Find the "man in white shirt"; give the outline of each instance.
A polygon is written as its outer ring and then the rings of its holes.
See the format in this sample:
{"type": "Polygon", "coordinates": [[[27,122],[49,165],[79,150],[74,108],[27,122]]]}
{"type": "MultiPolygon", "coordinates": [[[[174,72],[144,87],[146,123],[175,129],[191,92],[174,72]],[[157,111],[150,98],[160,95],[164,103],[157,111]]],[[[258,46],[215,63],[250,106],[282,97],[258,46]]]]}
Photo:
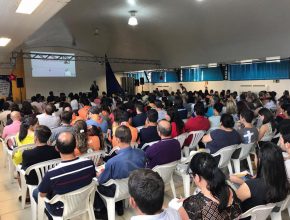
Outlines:
{"type": "Polygon", "coordinates": [[[38,115],[37,116],[37,117],[39,121],[39,125],[44,125],[50,128],[51,129],[58,127],[60,124],[60,118],[52,115],[54,111],[55,107],[51,104],[47,104],[45,107],[45,113],[38,115]]]}
{"type": "Polygon", "coordinates": [[[8,102],[4,102],[3,105],[3,110],[4,111],[0,112],[0,122],[1,122],[5,123],[2,125],[5,126],[7,121],[7,115],[8,115],[12,112],[9,110],[10,104],[8,102]]]}
{"type": "Polygon", "coordinates": [[[131,172],[128,183],[129,190],[130,196],[130,202],[131,206],[135,209],[138,215],[131,218],[131,220],[181,220],[179,213],[175,210],[171,208],[163,209],[162,208],[164,200],[164,183],[162,179],[158,173],[153,171],[150,169],[139,169],[131,172]]]}

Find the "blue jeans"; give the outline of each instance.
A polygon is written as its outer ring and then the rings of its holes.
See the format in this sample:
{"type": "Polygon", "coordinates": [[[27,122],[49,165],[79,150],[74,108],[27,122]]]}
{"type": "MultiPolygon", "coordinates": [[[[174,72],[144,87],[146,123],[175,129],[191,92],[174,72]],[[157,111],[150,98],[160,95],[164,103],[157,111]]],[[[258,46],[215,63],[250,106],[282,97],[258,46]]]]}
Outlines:
{"type": "MultiPolygon", "coordinates": [[[[45,212],[49,219],[50,220],[52,220],[52,218],[50,214],[50,213],[55,216],[62,216],[63,212],[63,203],[59,202],[54,204],[53,205],[45,203],[46,207],[46,208],[45,212]]],[[[36,203],[38,203],[38,197],[39,191],[37,187],[33,192],[33,197],[36,203]]]]}

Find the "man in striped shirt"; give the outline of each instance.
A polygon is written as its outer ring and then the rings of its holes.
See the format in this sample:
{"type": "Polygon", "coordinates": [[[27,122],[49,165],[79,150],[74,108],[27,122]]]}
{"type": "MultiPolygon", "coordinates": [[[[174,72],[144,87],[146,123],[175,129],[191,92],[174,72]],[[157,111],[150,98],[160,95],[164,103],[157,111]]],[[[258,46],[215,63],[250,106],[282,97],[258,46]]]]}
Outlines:
{"type": "MultiPolygon", "coordinates": [[[[37,203],[37,197],[39,192],[41,197],[46,197],[50,199],[55,195],[59,194],[59,195],[71,192],[86,186],[90,184],[92,180],[96,175],[95,167],[93,161],[88,159],[80,158],[76,158],[74,155],[74,150],[76,146],[76,142],[75,138],[72,133],[68,132],[62,132],[58,137],[56,144],[56,148],[59,152],[61,157],[62,162],[54,168],[48,171],[45,175],[42,181],[36,190],[33,191],[33,197],[37,203]]],[[[58,216],[62,216],[63,210],[63,204],[60,202],[52,205],[46,204],[46,210],[53,215],[58,216]]]]}

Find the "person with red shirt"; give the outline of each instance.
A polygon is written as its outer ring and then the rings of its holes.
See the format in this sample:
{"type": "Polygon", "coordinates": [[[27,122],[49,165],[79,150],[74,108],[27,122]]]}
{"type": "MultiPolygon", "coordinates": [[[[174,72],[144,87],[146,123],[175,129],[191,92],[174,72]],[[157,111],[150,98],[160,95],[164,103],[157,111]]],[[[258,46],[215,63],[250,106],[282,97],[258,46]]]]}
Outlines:
{"type": "Polygon", "coordinates": [[[185,130],[184,123],[180,117],[176,108],[172,107],[168,109],[167,108],[167,113],[165,117],[166,120],[170,122],[171,122],[172,129],[171,136],[173,138],[180,135],[185,132],[185,130]]]}

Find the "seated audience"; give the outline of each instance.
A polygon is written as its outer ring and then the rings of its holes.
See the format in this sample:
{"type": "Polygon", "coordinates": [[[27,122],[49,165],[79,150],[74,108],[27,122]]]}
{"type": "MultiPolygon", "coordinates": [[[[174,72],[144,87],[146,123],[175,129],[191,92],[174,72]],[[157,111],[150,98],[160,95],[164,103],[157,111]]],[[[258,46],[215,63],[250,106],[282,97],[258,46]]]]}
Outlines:
{"type": "Polygon", "coordinates": [[[12,111],[10,115],[12,122],[12,124],[8,125],[5,126],[2,133],[2,138],[4,139],[9,136],[15,135],[20,131],[21,121],[21,115],[19,111],[12,111]]]}
{"type": "Polygon", "coordinates": [[[54,111],[55,107],[51,104],[47,104],[45,107],[45,112],[39,115],[37,115],[38,120],[40,125],[44,125],[50,128],[51,129],[58,127],[60,123],[60,118],[52,115],[54,111]]]}
{"type": "Polygon", "coordinates": [[[147,118],[146,112],[145,114],[144,109],[144,104],[141,102],[137,102],[135,105],[136,110],[137,114],[137,115],[132,118],[132,125],[133,127],[137,127],[144,126],[145,124],[145,122],[147,118]]]}
{"type": "Polygon", "coordinates": [[[23,117],[24,116],[29,116],[33,114],[34,114],[33,108],[31,104],[29,104],[31,103],[27,101],[23,101],[22,106],[20,111],[23,117]]]}
{"type": "Polygon", "coordinates": [[[226,103],[226,113],[232,115],[235,122],[239,120],[237,113],[237,107],[236,103],[232,100],[228,100],[226,103]]]}
{"type": "Polygon", "coordinates": [[[242,143],[247,144],[254,143],[258,141],[258,139],[259,133],[257,129],[252,123],[254,118],[254,114],[253,111],[246,109],[240,113],[240,118],[241,128],[237,130],[241,137],[242,141],[242,143]]]}
{"type": "Polygon", "coordinates": [[[76,146],[74,150],[74,152],[75,156],[79,156],[88,152],[88,140],[87,129],[87,125],[85,121],[83,120],[80,120],[76,121],[73,127],[74,134],[76,141],[76,146]]]}
{"type": "Polygon", "coordinates": [[[204,104],[200,101],[196,103],[194,107],[195,117],[190,117],[185,124],[185,129],[187,132],[194,131],[202,130],[207,131],[210,127],[210,123],[208,119],[203,115],[205,115],[205,111],[204,104]]]}
{"type": "Polygon", "coordinates": [[[88,126],[88,140],[87,145],[88,143],[88,148],[92,149],[94,151],[102,150],[104,147],[104,139],[102,131],[100,128],[93,125],[92,126],[88,126]]]}
{"type": "Polygon", "coordinates": [[[210,154],[204,153],[196,153],[191,160],[188,170],[189,174],[191,174],[195,184],[199,189],[198,193],[187,198],[183,202],[183,207],[180,208],[179,211],[183,219],[218,219],[229,220],[237,218],[242,213],[239,202],[240,202],[235,193],[226,183],[226,177],[224,173],[218,168],[216,161],[210,154]]]}
{"type": "Polygon", "coordinates": [[[152,169],[153,168],[158,165],[160,165],[170,163],[181,159],[181,147],[179,142],[175,139],[171,138],[171,130],[172,130],[170,122],[169,122],[165,120],[161,120],[158,124],[157,129],[159,135],[161,139],[160,141],[152,145],[147,148],[145,153],[147,161],[147,167],[152,169]]]}
{"type": "MultiPolygon", "coordinates": [[[[38,163],[53,159],[59,158],[60,156],[58,152],[56,151],[54,147],[47,145],[47,142],[50,136],[51,136],[51,132],[49,128],[45,126],[41,125],[37,127],[36,128],[34,134],[35,143],[36,147],[30,150],[25,150],[22,155],[22,169],[25,170],[30,166],[35,164],[38,163]]],[[[31,172],[30,174],[25,177],[26,178],[26,182],[27,184],[36,185],[38,184],[38,180],[37,176],[35,172],[31,172]]]]}
{"type": "Polygon", "coordinates": [[[223,107],[223,105],[219,102],[218,102],[213,105],[213,116],[212,116],[208,118],[210,122],[210,130],[214,130],[219,128],[220,126],[220,122],[221,114],[223,107]]]}
{"type": "Polygon", "coordinates": [[[34,131],[35,129],[38,125],[38,119],[34,116],[26,116],[21,123],[19,133],[15,136],[16,146],[21,146],[30,144],[34,144],[34,131]]]}
{"type": "Polygon", "coordinates": [[[101,114],[101,109],[97,107],[93,106],[93,108],[92,106],[88,112],[88,120],[86,122],[88,126],[95,125],[93,126],[100,127],[103,133],[106,133],[108,128],[108,122],[101,117],[100,112],[101,114]]]}
{"type": "Polygon", "coordinates": [[[268,109],[266,108],[261,108],[258,113],[259,114],[258,119],[259,120],[262,122],[262,125],[259,130],[259,135],[258,140],[260,144],[264,142],[271,141],[276,131],[276,124],[275,122],[273,113],[268,109]]]}
{"type": "Polygon", "coordinates": [[[158,113],[158,121],[165,119],[166,114],[167,114],[165,110],[164,111],[162,101],[158,100],[155,101],[156,110],[158,113]]]}
{"type": "Polygon", "coordinates": [[[211,154],[213,154],[219,150],[225,147],[241,143],[241,138],[239,134],[236,130],[233,129],[235,123],[233,118],[232,115],[224,113],[221,117],[221,127],[218,129],[212,131],[208,134],[203,137],[202,142],[207,144],[206,145],[206,149],[209,149],[211,154]]]}
{"type": "Polygon", "coordinates": [[[128,183],[130,198],[129,200],[131,207],[135,209],[137,216],[132,216],[131,220],[153,219],[160,220],[177,220],[181,219],[178,212],[172,208],[163,209],[164,195],[164,191],[165,187],[162,179],[158,173],[153,171],[149,169],[140,169],[133,171],[130,175],[128,183]]]}
{"type": "Polygon", "coordinates": [[[64,111],[61,114],[60,118],[61,120],[60,126],[57,127],[52,129],[52,134],[49,141],[52,145],[55,142],[59,134],[63,132],[72,132],[73,130],[72,126],[70,125],[72,118],[72,112],[64,111]]]}
{"type": "MultiPolygon", "coordinates": [[[[134,170],[140,168],[144,168],[145,164],[145,159],[143,150],[137,149],[133,149],[130,145],[132,137],[130,129],[126,125],[121,125],[116,129],[115,133],[115,137],[116,143],[119,148],[116,155],[107,161],[105,168],[102,172],[98,174],[98,183],[99,181],[98,191],[103,195],[112,197],[115,193],[115,185],[103,186],[103,184],[107,182],[111,179],[121,179],[129,177],[130,173],[134,170]]],[[[96,218],[106,215],[106,209],[104,204],[98,193],[96,193],[95,202],[94,206],[96,210],[95,215],[96,213],[96,218]]],[[[122,201],[116,203],[117,213],[119,214],[123,214],[123,206],[122,201]]]]}
{"type": "Polygon", "coordinates": [[[7,102],[4,102],[3,105],[3,110],[4,111],[0,112],[0,122],[3,122],[3,125],[6,125],[7,120],[7,116],[11,113],[10,106],[11,105],[7,102]]]}
{"type": "Polygon", "coordinates": [[[280,145],[283,150],[286,151],[286,155],[284,157],[288,180],[290,180],[290,122],[287,124],[283,125],[283,127],[281,127],[280,134],[280,145]]]}
{"type": "Polygon", "coordinates": [[[177,96],[176,96],[174,100],[174,106],[177,110],[179,115],[182,120],[185,119],[187,119],[188,115],[188,113],[187,109],[185,109],[183,105],[183,101],[181,97],[177,96]]]}
{"type": "MultiPolygon", "coordinates": [[[[76,146],[76,141],[73,135],[69,132],[62,132],[58,137],[56,144],[56,148],[59,152],[61,157],[62,162],[58,165],[46,173],[42,181],[38,187],[33,192],[33,197],[37,203],[38,197],[38,193],[40,197],[46,197],[49,199],[56,195],[60,195],[68,193],[89,185],[92,181],[92,180],[96,175],[95,167],[92,160],[83,158],[76,158],[74,154],[74,150],[76,146]]],[[[54,204],[46,204],[46,210],[53,215],[58,216],[62,216],[63,210],[64,210],[62,201],[54,204]]]]}
{"type": "Polygon", "coordinates": [[[185,132],[184,123],[181,119],[176,109],[172,107],[167,110],[167,114],[165,118],[167,121],[171,122],[172,130],[171,137],[173,138],[180,135],[181,134],[185,132]]]}
{"type": "Polygon", "coordinates": [[[90,103],[88,99],[83,99],[82,102],[84,106],[80,109],[78,110],[79,118],[80,116],[83,120],[87,120],[88,114],[88,113],[90,109],[91,108],[90,103]]]}
{"type": "Polygon", "coordinates": [[[241,201],[241,206],[243,213],[250,209],[254,207],[259,205],[263,205],[269,203],[276,203],[281,201],[286,198],[290,191],[290,186],[288,181],[281,149],[278,148],[278,146],[270,142],[266,142],[261,148],[257,149],[257,159],[255,160],[257,163],[257,174],[255,177],[249,178],[245,181],[244,180],[233,175],[230,177],[231,181],[237,184],[242,185],[237,189],[236,193],[238,197],[241,201]]]}
{"type": "Polygon", "coordinates": [[[139,136],[140,144],[140,149],[145,143],[149,143],[151,142],[160,140],[160,136],[158,135],[157,128],[158,112],[154,109],[149,109],[151,110],[147,111],[147,115],[146,126],[140,130],[139,136]]]}

